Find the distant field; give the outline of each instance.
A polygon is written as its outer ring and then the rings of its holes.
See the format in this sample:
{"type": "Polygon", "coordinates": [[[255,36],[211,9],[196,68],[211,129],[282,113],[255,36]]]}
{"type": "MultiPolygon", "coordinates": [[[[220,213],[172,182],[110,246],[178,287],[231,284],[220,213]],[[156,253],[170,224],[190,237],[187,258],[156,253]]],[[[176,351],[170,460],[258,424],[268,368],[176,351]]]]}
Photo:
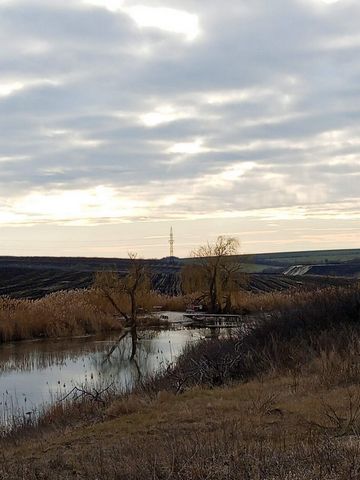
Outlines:
{"type": "MultiPolygon", "coordinates": [[[[255,292],[282,290],[290,288],[327,283],[335,284],[344,281],[337,277],[356,277],[360,269],[360,249],[352,250],[339,250],[315,252],[303,252],[264,254],[249,256],[237,256],[238,260],[243,263],[243,271],[251,274],[248,289],[255,292]],[[321,265],[314,269],[310,276],[285,276],[281,274],[291,266],[300,264],[321,265]],[[331,281],[326,276],[334,277],[331,281]]],[[[122,274],[126,273],[129,263],[128,259],[34,257],[0,257],[0,295],[8,295],[20,298],[38,298],[55,291],[89,287],[93,281],[95,272],[106,270],[115,270],[122,274]]],[[[190,259],[177,259],[173,265],[167,260],[145,260],[152,277],[153,288],[162,293],[172,295],[181,294],[180,270],[183,265],[193,260],[190,259]]]]}
{"type": "Polygon", "coordinates": [[[267,272],[272,273],[281,272],[285,269],[283,267],[279,267],[268,264],[245,263],[244,264],[243,262],[242,270],[243,272],[251,274],[252,273],[262,273],[267,272]]]}
{"type": "Polygon", "coordinates": [[[352,249],[348,250],[333,250],[315,251],[293,252],[266,254],[260,254],[252,256],[252,260],[255,264],[278,266],[286,267],[299,264],[341,263],[350,262],[360,262],[360,249],[352,249]]]}
{"type": "MultiPolygon", "coordinates": [[[[251,273],[281,273],[290,267],[296,265],[318,265],[341,264],[359,264],[359,272],[360,270],[360,249],[351,249],[347,250],[334,250],[314,251],[292,252],[262,254],[246,255],[240,255],[235,257],[242,263],[244,272],[251,273]]],[[[184,259],[185,263],[192,261],[192,259],[184,259]]]]}
{"type": "MultiPolygon", "coordinates": [[[[96,272],[108,270],[116,271],[120,274],[126,274],[129,264],[127,259],[54,258],[32,258],[0,257],[0,295],[8,295],[20,298],[38,298],[55,291],[82,288],[88,288],[93,283],[96,272]]],[[[169,295],[175,295],[180,293],[179,266],[159,261],[147,261],[149,271],[152,276],[153,288],[169,295]]]]}

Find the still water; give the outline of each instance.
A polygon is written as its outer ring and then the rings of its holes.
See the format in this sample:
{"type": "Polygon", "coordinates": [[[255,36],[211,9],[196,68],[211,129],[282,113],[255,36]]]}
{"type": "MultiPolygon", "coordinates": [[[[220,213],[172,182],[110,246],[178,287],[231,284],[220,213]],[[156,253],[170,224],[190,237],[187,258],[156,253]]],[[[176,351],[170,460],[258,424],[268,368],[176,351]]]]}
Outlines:
{"type": "Polygon", "coordinates": [[[182,327],[176,327],[166,330],[148,330],[139,332],[139,341],[136,357],[136,364],[129,361],[130,349],[130,339],[123,340],[110,357],[106,356],[118,336],[96,337],[85,337],[68,339],[32,341],[7,344],[0,346],[0,423],[7,423],[13,414],[36,414],[43,407],[63,397],[76,386],[85,386],[89,388],[112,383],[122,391],[130,390],[138,380],[140,374],[143,379],[173,364],[187,344],[196,342],[210,335],[209,329],[189,329],[182,327]]]}

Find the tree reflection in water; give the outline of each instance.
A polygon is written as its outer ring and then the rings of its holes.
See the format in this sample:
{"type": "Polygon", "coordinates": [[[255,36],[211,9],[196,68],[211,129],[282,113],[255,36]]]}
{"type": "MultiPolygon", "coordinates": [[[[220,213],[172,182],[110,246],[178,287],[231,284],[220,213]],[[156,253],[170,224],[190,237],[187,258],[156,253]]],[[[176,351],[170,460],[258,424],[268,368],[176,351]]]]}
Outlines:
{"type": "Polygon", "coordinates": [[[13,405],[20,411],[35,411],[42,405],[52,403],[58,398],[66,395],[74,386],[81,385],[93,386],[115,384],[118,389],[125,391],[132,389],[137,382],[142,381],[174,362],[187,344],[205,336],[205,330],[193,330],[180,329],[176,330],[139,331],[138,347],[133,363],[129,359],[131,351],[131,336],[122,342],[120,348],[116,348],[110,359],[104,363],[107,354],[116,337],[96,337],[28,342],[22,342],[0,346],[0,422],[8,405],[13,405]]]}
{"type": "Polygon", "coordinates": [[[138,337],[137,348],[133,359],[131,355],[133,347],[131,338],[127,337],[117,344],[111,355],[104,353],[99,356],[93,356],[93,367],[104,377],[118,378],[119,387],[127,390],[135,385],[136,382],[140,381],[162,369],[170,365],[175,359],[171,345],[172,343],[170,338],[166,342],[167,332],[156,330],[158,331],[143,331],[138,337]]]}

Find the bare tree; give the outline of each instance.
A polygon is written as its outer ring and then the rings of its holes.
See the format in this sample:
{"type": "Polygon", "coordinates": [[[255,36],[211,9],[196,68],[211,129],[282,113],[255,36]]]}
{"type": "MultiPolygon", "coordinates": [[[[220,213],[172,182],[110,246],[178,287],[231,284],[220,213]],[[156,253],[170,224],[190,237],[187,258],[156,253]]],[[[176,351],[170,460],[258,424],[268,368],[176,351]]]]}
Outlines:
{"type": "Polygon", "coordinates": [[[150,294],[150,279],[143,262],[137,258],[137,254],[129,253],[130,265],[127,273],[124,277],[120,277],[118,273],[106,271],[97,273],[95,278],[94,287],[99,290],[111,305],[117,314],[121,316],[125,323],[123,333],[115,346],[110,350],[109,355],[113,352],[119,342],[130,333],[132,341],[131,359],[135,357],[138,337],[137,336],[137,328],[139,307],[144,308],[150,294]]]}
{"type": "Polygon", "coordinates": [[[232,237],[219,236],[214,244],[207,243],[206,245],[201,246],[192,252],[193,262],[185,267],[182,272],[182,279],[183,289],[189,293],[198,292],[202,298],[207,300],[211,312],[216,313],[230,310],[231,306],[231,294],[239,285],[244,279],[244,275],[241,271],[241,267],[240,263],[232,258],[232,256],[238,254],[239,242],[236,238],[232,237]]]}

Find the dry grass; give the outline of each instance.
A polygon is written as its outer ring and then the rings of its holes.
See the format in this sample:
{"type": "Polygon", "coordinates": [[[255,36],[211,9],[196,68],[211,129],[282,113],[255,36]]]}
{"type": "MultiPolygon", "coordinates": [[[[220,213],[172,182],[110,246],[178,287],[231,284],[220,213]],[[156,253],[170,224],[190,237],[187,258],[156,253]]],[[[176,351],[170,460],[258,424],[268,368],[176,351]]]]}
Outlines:
{"type": "MultiPolygon", "coordinates": [[[[279,291],[256,293],[239,289],[231,294],[232,313],[248,314],[266,312],[272,312],[305,304],[311,301],[323,292],[327,295],[332,292],[340,290],[339,287],[323,287],[317,288],[290,289],[283,291],[279,291]]],[[[189,295],[171,296],[154,294],[154,301],[156,305],[161,306],[163,310],[174,311],[184,311],[191,305],[199,303],[200,293],[187,294],[189,295]]]]}
{"type": "MultiPolygon", "coordinates": [[[[122,329],[122,320],[108,301],[99,290],[93,288],[85,290],[60,291],[36,300],[14,299],[7,297],[0,297],[0,342],[46,337],[60,337],[98,333],[122,329]]],[[[277,292],[262,294],[255,294],[247,292],[238,292],[233,299],[235,312],[261,312],[276,311],[286,308],[297,308],[312,301],[320,293],[316,291],[309,292],[303,291],[301,292],[277,292]]],[[[155,305],[160,306],[162,310],[177,311],[185,311],[188,306],[196,302],[196,295],[189,295],[173,297],[159,294],[154,292],[147,292],[139,302],[144,312],[150,312],[155,305]]],[[[115,300],[125,311],[130,309],[126,296],[120,294],[115,300]]],[[[143,315],[140,321],[145,325],[154,325],[154,319],[143,315]]]]}
{"type": "Polygon", "coordinates": [[[0,342],[43,337],[54,337],[87,334],[122,328],[119,322],[110,314],[101,310],[94,300],[94,292],[83,290],[64,291],[51,294],[39,300],[19,300],[0,297],[0,342]]]}
{"type": "Polygon", "coordinates": [[[29,429],[27,439],[22,435],[2,440],[2,455],[0,459],[0,479],[61,479],[198,480],[202,479],[309,480],[360,479],[359,457],[360,453],[360,345],[359,290],[332,289],[299,299],[296,307],[285,308],[242,338],[204,342],[186,352],[175,369],[153,382],[146,390],[124,397],[113,398],[109,396],[104,403],[87,402],[54,407],[37,430],[29,429]],[[183,375],[189,375],[189,381],[178,388],[178,382],[185,379],[183,375]]]}
{"type": "MultiPolygon", "coordinates": [[[[51,337],[62,337],[113,331],[123,329],[123,320],[100,292],[95,289],[82,290],[62,291],[50,294],[40,299],[35,300],[21,299],[14,299],[7,297],[0,297],[0,343],[4,342],[34,338],[51,337]]],[[[156,294],[150,293],[143,304],[150,310],[152,305],[155,305],[158,299],[156,294]]],[[[153,325],[155,320],[144,316],[139,318],[140,323],[153,325]]],[[[127,304],[123,308],[129,308],[127,304]]],[[[123,296],[120,300],[124,302],[123,296]]]]}
{"type": "Polygon", "coordinates": [[[256,293],[244,291],[239,291],[233,294],[232,303],[235,312],[255,313],[262,312],[272,312],[282,310],[286,308],[291,308],[300,306],[311,302],[325,291],[325,296],[331,296],[334,291],[342,290],[337,287],[323,287],[316,289],[301,289],[297,290],[291,289],[284,291],[279,291],[260,293],[256,293]]]}
{"type": "Polygon", "coordinates": [[[161,308],[164,311],[172,311],[183,312],[187,309],[189,305],[196,303],[197,295],[195,294],[183,295],[173,296],[165,295],[157,293],[154,293],[154,304],[161,308]]]}
{"type": "Polygon", "coordinates": [[[292,302],[286,303],[269,316],[259,317],[257,324],[246,332],[242,330],[228,338],[213,338],[189,347],[179,359],[175,367],[157,378],[148,386],[154,390],[163,389],[181,391],[190,386],[199,384],[213,386],[225,384],[232,381],[245,381],[272,372],[278,375],[291,371],[294,378],[305,368],[316,370],[322,382],[350,382],[360,374],[359,360],[360,356],[360,287],[346,288],[331,288],[295,296],[292,302]]]}
{"type": "Polygon", "coordinates": [[[296,296],[302,296],[308,292],[300,291],[289,291],[281,292],[277,291],[273,292],[257,293],[243,291],[235,292],[232,297],[233,311],[250,313],[264,311],[266,312],[275,310],[285,305],[291,304],[296,296]]]}
{"type": "Polygon", "coordinates": [[[7,444],[0,461],[0,478],[10,480],[25,479],[127,479],[132,480],[162,479],[190,480],[211,479],[305,480],[358,479],[360,472],[357,460],[360,450],[360,440],[358,434],[358,415],[354,414],[359,392],[359,386],[325,388],[318,385],[316,376],[302,376],[295,393],[292,387],[292,377],[283,376],[276,379],[272,377],[242,385],[211,389],[194,388],[179,396],[169,393],[161,393],[153,398],[133,395],[125,399],[115,401],[106,408],[102,421],[95,424],[81,425],[74,428],[57,426],[55,431],[43,433],[39,436],[7,444]]]}

